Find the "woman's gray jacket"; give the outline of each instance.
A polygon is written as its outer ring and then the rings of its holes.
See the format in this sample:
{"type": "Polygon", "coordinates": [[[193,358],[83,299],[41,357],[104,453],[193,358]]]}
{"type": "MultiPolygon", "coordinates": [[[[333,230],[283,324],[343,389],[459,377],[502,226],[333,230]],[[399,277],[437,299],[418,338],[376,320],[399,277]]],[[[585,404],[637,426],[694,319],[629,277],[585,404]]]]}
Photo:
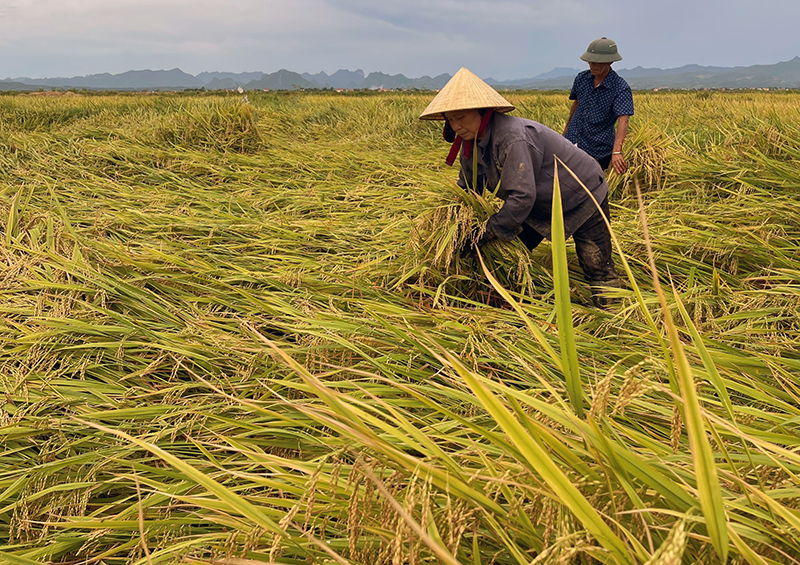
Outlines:
{"type": "MultiPolygon", "coordinates": [[[[496,113],[491,118],[482,138],[477,142],[478,193],[486,189],[497,192],[497,196],[505,201],[501,209],[488,220],[487,229],[500,239],[511,240],[522,231],[522,224],[526,223],[547,239],[551,239],[551,212],[553,192],[554,168],[557,162],[566,238],[579,228],[597,209],[586,188],[600,204],[608,195],[608,186],[603,172],[597,161],[553,130],[532,120],[496,113]],[[584,183],[585,189],[575,178],[584,183]]],[[[472,155],[465,157],[462,151],[460,159],[461,168],[458,184],[463,188],[472,188],[472,155]]]]}

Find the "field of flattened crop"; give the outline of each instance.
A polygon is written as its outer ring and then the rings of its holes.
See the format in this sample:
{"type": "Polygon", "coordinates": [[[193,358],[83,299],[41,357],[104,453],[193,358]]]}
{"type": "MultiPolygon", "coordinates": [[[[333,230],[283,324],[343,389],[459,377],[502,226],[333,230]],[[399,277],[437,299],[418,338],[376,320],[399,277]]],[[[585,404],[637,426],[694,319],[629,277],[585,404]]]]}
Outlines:
{"type": "MultiPolygon", "coordinates": [[[[487,245],[479,258],[458,253],[474,228],[498,207],[497,199],[465,194],[454,185],[458,169],[445,166],[440,125],[417,120],[433,93],[302,93],[226,94],[84,95],[1,95],[0,107],[0,562],[13,564],[300,563],[404,564],[685,563],[800,563],[800,150],[800,92],[639,92],[625,149],[629,172],[609,177],[616,264],[626,284],[609,310],[594,309],[571,242],[542,243],[532,254],[516,243],[487,245]]],[[[562,131],[570,107],[566,93],[508,92],[518,114],[562,131]]]]}

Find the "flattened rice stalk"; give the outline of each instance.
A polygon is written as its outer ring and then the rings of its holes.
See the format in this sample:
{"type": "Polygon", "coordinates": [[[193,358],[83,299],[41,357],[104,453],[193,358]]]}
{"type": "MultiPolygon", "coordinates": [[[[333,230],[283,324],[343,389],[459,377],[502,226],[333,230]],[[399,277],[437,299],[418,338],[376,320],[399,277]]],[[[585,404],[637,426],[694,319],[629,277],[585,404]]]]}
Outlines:
{"type": "MultiPolygon", "coordinates": [[[[711,545],[697,513],[697,476],[685,424],[674,419],[675,406],[686,404],[668,388],[666,361],[644,309],[659,323],[665,314],[654,298],[637,209],[623,192],[612,198],[612,226],[642,291],[642,303],[628,301],[618,313],[572,310],[583,394],[596,400],[590,422],[565,407],[565,379],[542,344],[558,345],[547,301],[521,301],[521,309],[543,333],[542,342],[520,322],[520,312],[468,303],[487,287],[483,274],[457,251],[500,202],[441,187],[441,136],[415,118],[431,97],[426,93],[251,93],[261,145],[240,112],[217,115],[237,94],[88,95],[77,99],[0,95],[0,252],[5,264],[0,279],[0,443],[0,490],[3,501],[0,554],[20,562],[145,563],[147,546],[154,562],[268,561],[272,541],[258,524],[294,516],[281,547],[281,562],[322,562],[335,557],[360,563],[433,562],[436,556],[366,476],[374,473],[409,517],[441,540],[460,563],[547,563],[556,558],[609,563],[609,555],[554,490],[576,487],[641,564],[653,557],[707,563],[711,545]],[[546,481],[536,458],[525,459],[456,370],[456,366],[496,400],[494,412],[539,443],[563,479],[546,481]],[[244,516],[235,498],[244,497],[261,515],[244,516]],[[255,332],[297,361],[289,366],[255,332]],[[169,144],[157,141],[157,132],[175,137],[169,144]]],[[[702,98],[692,93],[637,93],[637,113],[630,130],[642,129],[643,149],[660,135],[674,138],[661,181],[648,188],[645,205],[659,277],[676,285],[666,298],[680,329],[709,433],[729,526],[731,563],[792,563],[800,552],[797,511],[800,300],[798,93],[714,94],[702,98]]],[[[551,289],[548,246],[521,255],[528,265],[515,269],[514,244],[492,243],[481,251],[495,276],[509,282],[522,272],[551,289]]],[[[568,109],[565,93],[518,93],[512,99],[525,114],[559,130],[568,109]]]]}

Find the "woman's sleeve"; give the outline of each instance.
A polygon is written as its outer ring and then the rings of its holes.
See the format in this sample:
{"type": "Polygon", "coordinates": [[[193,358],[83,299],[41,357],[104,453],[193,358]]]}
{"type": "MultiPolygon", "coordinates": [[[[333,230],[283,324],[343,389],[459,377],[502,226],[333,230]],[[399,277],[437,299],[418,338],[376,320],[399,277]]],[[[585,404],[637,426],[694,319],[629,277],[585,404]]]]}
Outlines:
{"type": "Polygon", "coordinates": [[[536,181],[530,153],[530,146],[525,140],[520,140],[510,143],[501,154],[499,164],[501,168],[500,181],[502,189],[507,195],[505,202],[499,211],[490,217],[487,226],[498,238],[505,240],[511,240],[521,232],[523,224],[530,214],[536,200],[536,181]]]}

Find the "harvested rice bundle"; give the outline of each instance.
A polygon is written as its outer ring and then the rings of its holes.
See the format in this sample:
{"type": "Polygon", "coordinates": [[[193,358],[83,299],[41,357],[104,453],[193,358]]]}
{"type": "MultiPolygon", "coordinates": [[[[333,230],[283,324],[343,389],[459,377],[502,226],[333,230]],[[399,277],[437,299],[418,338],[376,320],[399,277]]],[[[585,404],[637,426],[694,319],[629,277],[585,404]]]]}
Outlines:
{"type": "MultiPolygon", "coordinates": [[[[420,275],[416,282],[426,286],[439,287],[445,283],[447,292],[473,297],[477,289],[474,282],[485,280],[471,247],[485,233],[487,219],[500,208],[502,201],[493,194],[488,192],[482,195],[467,191],[452,183],[441,193],[442,202],[419,216],[413,228],[411,240],[412,252],[405,272],[414,272],[420,275]]],[[[480,248],[489,271],[507,288],[529,295],[535,291],[532,270],[535,266],[531,253],[516,239],[510,242],[496,240],[480,248]]]]}
{"type": "Polygon", "coordinates": [[[626,151],[629,166],[623,174],[616,173],[612,166],[606,173],[609,186],[609,193],[612,199],[618,200],[633,195],[634,178],[639,178],[643,189],[650,191],[659,189],[669,179],[674,177],[673,156],[681,152],[673,136],[664,133],[652,122],[640,124],[632,130],[627,140],[626,151]]]}

